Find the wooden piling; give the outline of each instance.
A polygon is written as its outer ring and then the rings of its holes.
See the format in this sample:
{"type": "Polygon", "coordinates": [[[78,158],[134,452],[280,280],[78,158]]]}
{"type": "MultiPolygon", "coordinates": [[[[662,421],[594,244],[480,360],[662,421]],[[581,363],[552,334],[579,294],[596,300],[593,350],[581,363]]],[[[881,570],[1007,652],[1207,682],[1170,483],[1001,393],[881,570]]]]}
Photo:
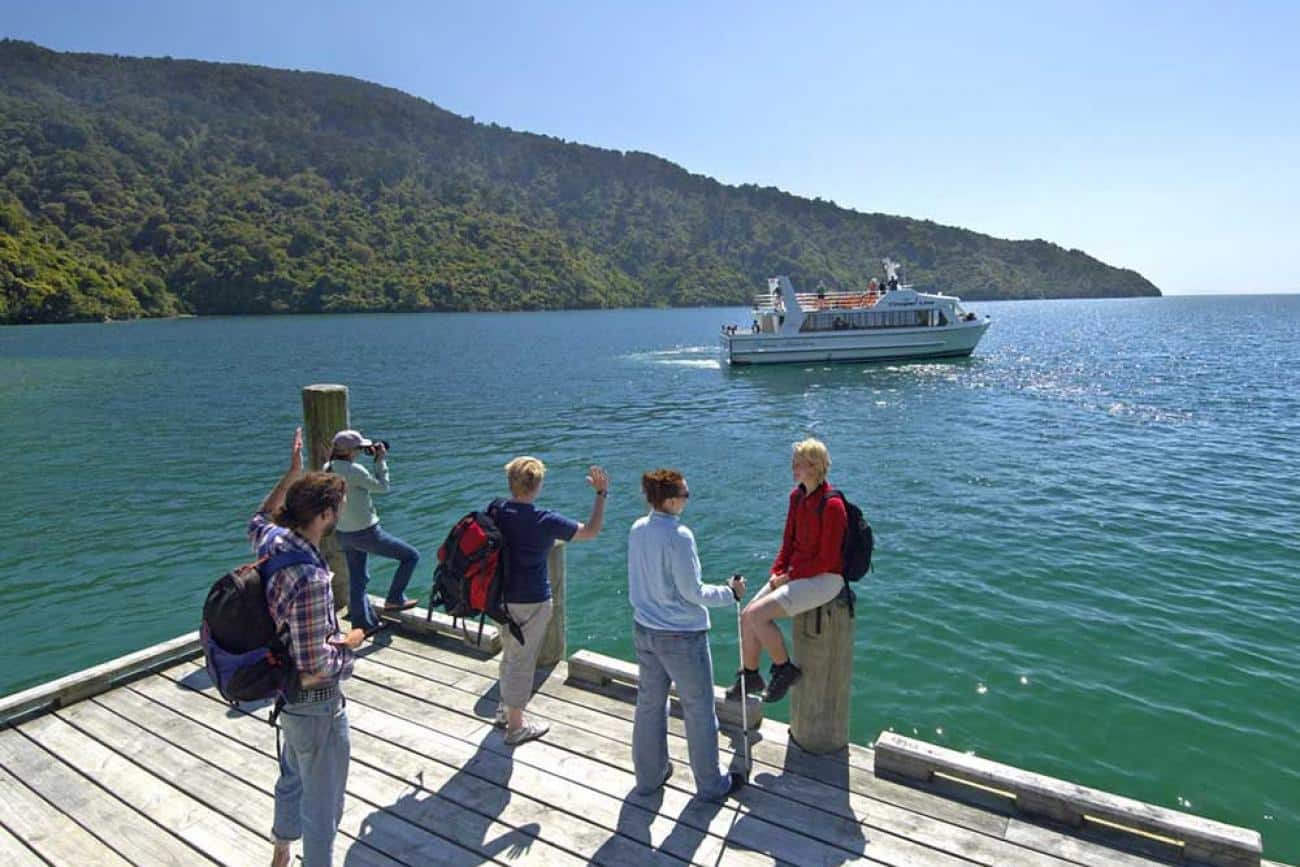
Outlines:
{"type": "Polygon", "coordinates": [[[537,664],[539,668],[552,666],[566,658],[566,617],[565,608],[566,560],[565,555],[566,543],[557,540],[548,555],[548,573],[552,591],[553,609],[551,618],[540,650],[537,664]]]}
{"type": "MultiPolygon", "coordinates": [[[[320,470],[331,454],[333,437],[338,431],[350,428],[347,386],[338,384],[317,384],[304,387],[302,393],[304,428],[305,464],[309,471],[320,470]]],[[[322,540],[321,551],[334,574],[332,588],[336,609],[346,606],[349,596],[349,573],[346,561],[335,535],[331,533],[322,540]]]]}
{"type": "Polygon", "coordinates": [[[306,460],[308,470],[320,470],[330,455],[333,437],[338,431],[349,428],[349,391],[347,386],[338,384],[316,384],[303,387],[302,392],[304,427],[304,441],[307,453],[306,460]]]}
{"type": "Polygon", "coordinates": [[[854,633],[854,623],[848,602],[841,598],[821,607],[795,616],[793,628],[793,657],[804,674],[791,690],[790,736],[806,751],[817,754],[832,753],[845,748],[849,742],[849,729],[854,633]]]}

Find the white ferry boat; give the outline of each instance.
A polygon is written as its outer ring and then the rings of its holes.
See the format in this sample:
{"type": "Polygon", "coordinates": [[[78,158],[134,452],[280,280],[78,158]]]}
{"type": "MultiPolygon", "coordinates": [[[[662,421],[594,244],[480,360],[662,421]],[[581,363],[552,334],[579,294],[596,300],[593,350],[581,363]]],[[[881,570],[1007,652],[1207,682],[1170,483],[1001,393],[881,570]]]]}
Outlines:
{"type": "Polygon", "coordinates": [[[866,292],[820,291],[813,293],[796,292],[788,276],[769,279],[767,292],[756,297],[751,327],[724,326],[720,345],[729,364],[813,363],[915,360],[969,357],[992,321],[964,310],[959,298],[941,294],[925,294],[897,281],[897,264],[885,259],[887,278],[878,287],[873,279],[866,292]]]}

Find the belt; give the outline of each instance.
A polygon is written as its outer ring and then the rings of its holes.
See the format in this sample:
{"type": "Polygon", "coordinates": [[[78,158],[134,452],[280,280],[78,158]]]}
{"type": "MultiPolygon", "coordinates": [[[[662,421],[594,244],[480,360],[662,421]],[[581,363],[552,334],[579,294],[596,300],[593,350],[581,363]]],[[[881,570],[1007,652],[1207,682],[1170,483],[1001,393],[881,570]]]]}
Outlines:
{"type": "Polygon", "coordinates": [[[338,683],[332,683],[324,686],[314,687],[305,689],[299,688],[288,697],[288,703],[295,704],[319,703],[331,700],[340,694],[338,683]]]}

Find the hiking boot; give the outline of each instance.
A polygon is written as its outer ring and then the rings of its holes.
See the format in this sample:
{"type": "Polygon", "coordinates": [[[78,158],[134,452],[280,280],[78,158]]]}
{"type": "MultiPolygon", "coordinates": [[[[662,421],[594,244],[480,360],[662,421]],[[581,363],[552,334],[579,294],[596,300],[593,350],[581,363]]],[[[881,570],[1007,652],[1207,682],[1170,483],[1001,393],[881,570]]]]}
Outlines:
{"type": "Polygon", "coordinates": [[[419,600],[415,598],[405,598],[397,602],[389,601],[385,601],[382,608],[384,613],[395,613],[412,609],[419,604],[419,600]]]}
{"type": "Polygon", "coordinates": [[[727,794],[730,795],[734,794],[740,789],[744,787],[747,783],[746,775],[741,772],[731,772],[729,776],[730,778],[730,784],[727,794]]]}
{"type": "Polygon", "coordinates": [[[757,670],[742,670],[737,672],[736,679],[732,686],[727,689],[725,696],[726,701],[740,701],[741,689],[742,678],[744,683],[744,693],[749,694],[762,692],[767,684],[757,670]]]}
{"type": "Polygon", "coordinates": [[[549,723],[526,719],[523,725],[519,729],[508,731],[504,739],[505,744],[511,746],[517,746],[532,740],[539,739],[549,731],[549,723]]]}
{"type": "Polygon", "coordinates": [[[784,698],[789,688],[798,681],[802,674],[802,670],[790,661],[782,665],[772,665],[770,671],[771,681],[762,694],[762,700],[766,703],[772,703],[777,702],[784,698]]]}

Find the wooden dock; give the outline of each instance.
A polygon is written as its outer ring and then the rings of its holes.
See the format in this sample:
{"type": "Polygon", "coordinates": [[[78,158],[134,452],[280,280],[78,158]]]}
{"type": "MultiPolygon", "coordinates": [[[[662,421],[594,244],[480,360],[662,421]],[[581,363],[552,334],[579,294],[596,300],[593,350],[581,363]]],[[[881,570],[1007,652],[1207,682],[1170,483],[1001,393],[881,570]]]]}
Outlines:
{"type": "MultiPolygon", "coordinates": [[[[1102,823],[1055,821],[1027,816],[1006,793],[959,784],[948,773],[928,774],[916,755],[907,759],[917,781],[877,778],[873,750],[855,745],[835,756],[812,756],[790,742],[786,725],[765,719],[754,744],[752,784],[722,805],[695,801],[680,720],[672,719],[669,744],[676,771],[663,791],[651,797],[632,795],[632,687],[614,681],[594,691],[568,682],[566,662],[542,673],[529,711],[552,725],[545,739],[511,749],[492,726],[497,662],[453,638],[396,634],[364,649],[345,688],[353,748],[344,817],[336,845],[337,865],[516,864],[703,865],[981,865],[1050,867],[1183,864],[1183,841],[1122,832],[1102,823]]],[[[157,669],[130,677],[112,666],[76,681],[75,690],[33,691],[0,709],[25,714],[0,731],[0,863],[7,865],[257,865],[269,863],[273,789],[277,774],[275,731],[267,723],[268,707],[233,710],[216,695],[192,647],[181,641],[163,653],[138,654],[133,664],[157,669]]],[[[724,758],[731,759],[740,734],[723,731],[724,758]]]]}

